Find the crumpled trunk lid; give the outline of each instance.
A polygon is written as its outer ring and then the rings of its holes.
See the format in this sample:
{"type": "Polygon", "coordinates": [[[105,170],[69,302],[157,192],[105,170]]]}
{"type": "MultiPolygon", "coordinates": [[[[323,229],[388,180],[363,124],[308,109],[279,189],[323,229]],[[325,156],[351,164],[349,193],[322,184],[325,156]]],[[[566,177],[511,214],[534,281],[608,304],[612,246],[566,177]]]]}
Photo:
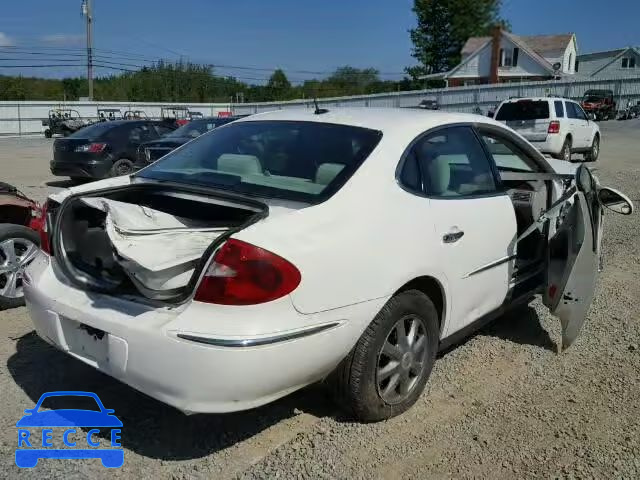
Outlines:
{"type": "Polygon", "coordinates": [[[153,184],[143,184],[74,195],[67,198],[58,210],[53,234],[55,258],[64,273],[74,283],[84,289],[122,295],[132,295],[154,300],[177,302],[187,299],[193,290],[206,263],[217,247],[232,234],[267,216],[268,205],[251,199],[204,191],[198,188],[181,187],[153,184]]]}

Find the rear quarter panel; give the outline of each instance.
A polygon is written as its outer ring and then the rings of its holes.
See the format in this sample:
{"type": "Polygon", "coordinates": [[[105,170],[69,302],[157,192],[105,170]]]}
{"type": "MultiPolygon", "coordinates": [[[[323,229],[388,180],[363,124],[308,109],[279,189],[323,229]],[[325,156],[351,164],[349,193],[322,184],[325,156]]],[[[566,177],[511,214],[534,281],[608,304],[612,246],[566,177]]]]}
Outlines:
{"type": "MultiPolygon", "coordinates": [[[[292,262],[301,272],[302,282],[291,295],[295,308],[302,313],[314,313],[390,296],[405,283],[419,276],[428,275],[436,278],[447,292],[447,279],[428,244],[433,238],[433,222],[416,220],[418,215],[428,215],[428,200],[405,191],[395,182],[395,168],[398,162],[384,162],[370,157],[361,168],[344,187],[326,202],[276,217],[270,217],[238,233],[235,237],[274,252],[292,262]]],[[[388,153],[398,159],[403,149],[392,149],[388,153]]]]}

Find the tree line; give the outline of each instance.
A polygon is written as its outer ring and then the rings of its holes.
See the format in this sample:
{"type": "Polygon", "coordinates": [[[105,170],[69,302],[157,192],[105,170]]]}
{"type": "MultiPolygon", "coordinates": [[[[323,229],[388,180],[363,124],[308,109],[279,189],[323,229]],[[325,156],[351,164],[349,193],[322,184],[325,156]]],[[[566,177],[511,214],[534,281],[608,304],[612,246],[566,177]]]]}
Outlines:
{"type": "MultiPolygon", "coordinates": [[[[161,61],[134,71],[122,71],[116,74],[97,78],[94,83],[94,99],[105,101],[158,102],[247,102],[278,101],[305,98],[319,98],[404,91],[428,87],[442,87],[442,81],[426,81],[419,78],[426,74],[444,72],[454,67],[460,60],[460,49],[469,37],[489,34],[491,27],[497,24],[509,29],[508,23],[500,17],[501,0],[414,0],[413,12],[416,16],[416,26],[409,31],[413,46],[411,54],[418,64],[405,68],[406,77],[397,81],[381,79],[379,71],[373,68],[340,67],[325,78],[308,80],[296,85],[292,84],[283,70],[276,69],[265,84],[250,84],[232,76],[218,74],[213,67],[189,62],[173,62],[161,61]]],[[[0,100],[75,100],[86,95],[88,88],[86,78],[49,79],[33,77],[0,75],[0,100]]]]}

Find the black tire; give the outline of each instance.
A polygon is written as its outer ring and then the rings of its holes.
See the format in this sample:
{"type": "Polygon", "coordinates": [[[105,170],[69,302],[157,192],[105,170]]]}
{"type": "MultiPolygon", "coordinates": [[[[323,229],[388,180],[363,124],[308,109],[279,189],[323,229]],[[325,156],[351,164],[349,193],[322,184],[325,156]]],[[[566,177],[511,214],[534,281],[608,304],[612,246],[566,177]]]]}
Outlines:
{"type": "Polygon", "coordinates": [[[595,162],[598,158],[600,151],[600,139],[599,135],[595,135],[595,136],[592,143],[591,150],[584,155],[585,160],[591,162],[595,162]]]}
{"type": "MultiPolygon", "coordinates": [[[[0,243],[10,239],[22,239],[27,240],[36,245],[39,245],[39,235],[32,230],[22,225],[6,224],[0,224],[0,243]]],[[[0,310],[18,307],[24,305],[24,297],[8,297],[0,293],[0,310]]],[[[0,291],[6,284],[7,278],[4,274],[0,276],[0,291]]],[[[0,264],[5,262],[4,256],[0,253],[0,264]]]]}
{"type": "Polygon", "coordinates": [[[52,138],[52,133],[50,129],[46,129],[44,132],[45,138],[52,138]]]}
{"type": "MultiPolygon", "coordinates": [[[[337,402],[358,420],[368,422],[384,420],[403,413],[415,403],[423,391],[435,361],[439,339],[439,325],[437,311],[429,297],[418,290],[410,290],[399,293],[390,299],[372,321],[349,354],[338,366],[329,380],[332,385],[337,402]],[[406,318],[419,320],[422,326],[424,351],[415,356],[419,360],[419,372],[412,379],[412,386],[404,393],[399,393],[398,401],[390,402],[383,398],[377,376],[385,355],[381,350],[395,330],[395,326],[402,320],[404,327],[406,318]]],[[[394,371],[404,371],[409,375],[409,367],[404,366],[406,354],[397,362],[394,371]]],[[[397,394],[396,389],[401,387],[394,387],[393,391],[397,394]]],[[[416,339],[414,346],[419,345],[416,339]]]]}
{"type": "Polygon", "coordinates": [[[135,169],[134,164],[132,161],[126,158],[122,158],[114,162],[109,174],[113,177],[119,176],[126,175],[133,173],[135,169]]]}
{"type": "Polygon", "coordinates": [[[571,159],[571,154],[572,142],[570,137],[567,137],[560,152],[557,154],[556,158],[563,160],[569,161],[570,163],[571,159]]]}

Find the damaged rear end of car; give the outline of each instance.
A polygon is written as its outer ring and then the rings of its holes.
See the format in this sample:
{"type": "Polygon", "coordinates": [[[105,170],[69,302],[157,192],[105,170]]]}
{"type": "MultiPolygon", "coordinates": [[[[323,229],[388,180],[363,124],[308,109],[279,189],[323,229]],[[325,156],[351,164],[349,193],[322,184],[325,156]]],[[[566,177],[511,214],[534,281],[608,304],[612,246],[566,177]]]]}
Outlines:
{"type": "Polygon", "coordinates": [[[73,195],[64,200],[56,210],[51,237],[51,250],[61,270],[75,286],[81,289],[147,301],[180,304],[191,298],[200,279],[213,254],[231,235],[268,216],[268,204],[248,198],[191,186],[150,183],[145,182],[73,195]]]}

